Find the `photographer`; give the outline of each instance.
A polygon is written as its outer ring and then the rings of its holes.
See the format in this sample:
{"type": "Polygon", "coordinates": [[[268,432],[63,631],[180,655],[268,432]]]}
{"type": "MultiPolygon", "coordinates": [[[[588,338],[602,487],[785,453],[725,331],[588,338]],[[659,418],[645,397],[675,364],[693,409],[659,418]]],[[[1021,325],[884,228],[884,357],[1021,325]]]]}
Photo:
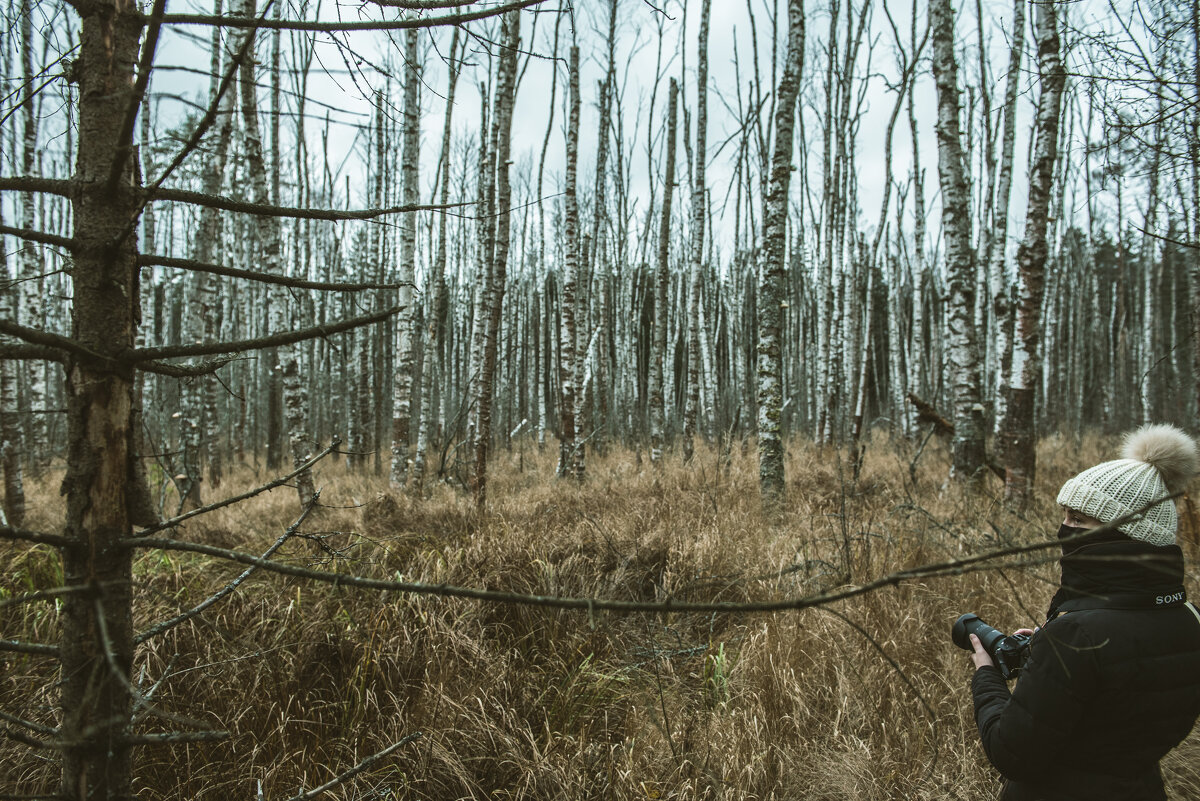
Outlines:
{"type": "Polygon", "coordinates": [[[1066,482],[1057,497],[1066,514],[1057,536],[1063,540],[1060,586],[1052,599],[1046,623],[1034,634],[1013,692],[976,636],[971,634],[975,715],[985,754],[1005,778],[1001,798],[1010,801],[1025,799],[1166,799],[1158,761],[1189,734],[1200,713],[1200,612],[1185,600],[1183,553],[1175,543],[1178,520],[1174,500],[1151,503],[1181,490],[1198,470],[1197,444],[1179,429],[1165,425],[1144,427],[1126,437],[1123,458],[1090,468],[1066,482]],[[1106,525],[1132,515],[1114,528],[1106,525]]]}

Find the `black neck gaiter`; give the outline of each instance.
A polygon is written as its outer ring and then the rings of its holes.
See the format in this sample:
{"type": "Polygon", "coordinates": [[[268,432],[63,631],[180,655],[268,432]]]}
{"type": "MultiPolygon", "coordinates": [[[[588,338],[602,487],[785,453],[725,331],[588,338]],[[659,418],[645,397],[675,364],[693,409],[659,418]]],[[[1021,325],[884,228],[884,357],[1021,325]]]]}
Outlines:
{"type": "Polygon", "coordinates": [[[1173,599],[1169,605],[1182,600],[1184,569],[1182,550],[1176,545],[1156,546],[1132,539],[1118,531],[1104,531],[1093,535],[1083,535],[1085,530],[1062,525],[1058,532],[1059,539],[1077,538],[1063,544],[1060,587],[1052,600],[1048,618],[1054,618],[1068,601],[1084,601],[1097,605],[1131,608],[1151,608],[1157,598],[1173,599]]]}

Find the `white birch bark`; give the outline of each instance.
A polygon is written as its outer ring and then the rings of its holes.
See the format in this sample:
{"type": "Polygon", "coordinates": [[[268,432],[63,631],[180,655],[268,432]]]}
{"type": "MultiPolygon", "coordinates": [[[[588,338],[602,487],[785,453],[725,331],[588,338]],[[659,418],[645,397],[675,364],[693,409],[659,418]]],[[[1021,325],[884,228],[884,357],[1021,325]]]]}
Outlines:
{"type": "MultiPolygon", "coordinates": [[[[475,458],[476,451],[474,445],[478,441],[479,417],[480,410],[478,401],[482,393],[483,367],[485,356],[486,330],[494,284],[491,276],[495,218],[493,202],[494,158],[494,143],[490,135],[496,130],[490,123],[489,102],[492,95],[486,84],[481,83],[479,89],[481,102],[480,137],[476,194],[476,206],[481,217],[477,220],[475,230],[475,271],[469,339],[469,366],[467,378],[469,409],[468,439],[471,447],[471,459],[475,458]]],[[[486,468],[472,461],[472,486],[474,482],[474,473],[486,468]]]]}
{"type": "Polygon", "coordinates": [[[651,446],[650,457],[653,465],[661,469],[664,444],[665,410],[664,387],[664,361],[667,351],[670,233],[670,221],[675,179],[677,108],[678,84],[673,77],[670,81],[665,150],[664,186],[656,253],[656,262],[653,280],[654,303],[653,328],[648,396],[650,408],[651,446]]]}
{"type": "Polygon", "coordinates": [[[996,354],[994,372],[997,433],[1004,414],[1005,388],[1011,357],[1013,326],[1013,312],[1010,300],[1010,286],[1006,264],[1007,226],[1012,179],[1017,97],[1024,38],[1026,0],[1014,0],[1012,38],[1005,97],[998,186],[992,235],[988,243],[987,257],[989,264],[991,301],[996,341],[992,344],[996,354]]]}
{"type": "MultiPolygon", "coordinates": [[[[180,510],[194,508],[202,504],[202,448],[212,437],[217,421],[211,413],[206,421],[205,411],[206,401],[213,380],[210,375],[183,381],[180,390],[179,435],[182,452],[182,480],[178,482],[180,495],[179,506],[180,510]]],[[[196,271],[189,274],[183,316],[182,340],[189,345],[217,339],[213,330],[214,304],[217,299],[213,286],[216,277],[206,272],[196,271]]],[[[208,155],[203,167],[201,189],[204,194],[214,196],[221,192],[232,131],[235,93],[230,89],[222,97],[208,155]]],[[[193,241],[193,259],[203,263],[213,263],[221,229],[220,210],[207,206],[200,209],[198,226],[193,241]]],[[[234,36],[234,45],[240,47],[241,36],[234,36]]],[[[228,60],[221,59],[223,71],[229,67],[228,60]]]]}
{"type": "Polygon", "coordinates": [[[701,360],[700,343],[700,325],[701,275],[704,251],[706,187],[705,183],[708,79],[708,46],[711,0],[702,0],[698,49],[697,82],[696,145],[694,154],[689,253],[689,290],[687,308],[688,333],[687,362],[687,392],[683,426],[682,444],[684,461],[689,462],[693,457],[699,410],[701,360]]]}
{"type": "Polygon", "coordinates": [[[830,420],[836,376],[834,337],[835,323],[835,284],[839,279],[839,272],[833,267],[837,252],[835,233],[836,215],[834,200],[838,181],[836,170],[840,163],[834,158],[834,88],[839,36],[838,30],[840,5],[838,0],[831,0],[828,46],[828,58],[824,80],[824,132],[822,142],[822,181],[820,254],[817,263],[816,281],[818,289],[817,308],[816,383],[815,392],[817,407],[813,420],[815,440],[820,443],[826,442],[830,435],[830,420]]]}
{"type": "Polygon", "coordinates": [[[516,12],[509,12],[503,17],[504,44],[498,69],[493,118],[494,164],[494,194],[495,225],[492,231],[490,282],[492,286],[486,311],[484,350],[480,373],[479,393],[474,400],[478,409],[478,424],[475,434],[475,466],[473,490],[477,507],[485,506],[487,496],[487,465],[491,436],[492,397],[495,387],[495,371],[505,289],[510,237],[510,198],[509,161],[511,150],[511,134],[517,77],[517,50],[519,46],[520,15],[516,12]]]}
{"type": "Polygon", "coordinates": [[[592,239],[594,272],[598,293],[596,308],[597,338],[594,388],[593,395],[596,411],[594,448],[603,448],[609,427],[609,373],[608,322],[610,299],[611,268],[609,264],[608,241],[609,214],[607,180],[613,95],[615,91],[615,51],[617,35],[617,15],[619,0],[609,0],[609,25],[607,39],[607,64],[605,78],[599,87],[600,99],[598,112],[596,164],[593,206],[592,239]]]}
{"type": "MultiPolygon", "coordinates": [[[[422,347],[423,380],[417,399],[418,433],[412,478],[414,490],[421,491],[426,469],[426,452],[429,446],[429,436],[431,425],[436,416],[434,409],[434,389],[439,376],[435,371],[435,361],[439,347],[445,282],[444,278],[448,260],[447,241],[447,214],[439,214],[437,252],[428,277],[429,301],[422,347]]],[[[452,35],[449,54],[449,74],[441,148],[440,204],[449,203],[451,156],[451,125],[457,81],[460,69],[458,59],[459,31],[456,27],[452,35]]]]}
{"type": "MultiPolygon", "coordinates": [[[[391,482],[393,486],[402,486],[407,480],[410,458],[409,449],[413,384],[413,356],[412,327],[414,316],[413,303],[416,251],[416,212],[404,214],[400,221],[400,246],[398,270],[399,293],[398,304],[402,309],[396,318],[396,361],[392,390],[391,482]]],[[[416,204],[418,200],[419,126],[419,101],[418,88],[422,79],[418,51],[418,29],[412,28],[406,32],[405,43],[406,77],[404,87],[403,116],[403,158],[401,164],[403,204],[416,204]]]]}
{"type": "Polygon", "coordinates": [[[954,13],[949,0],[931,0],[929,8],[933,54],[932,61],[938,99],[938,167],[942,196],[942,221],[946,251],[946,270],[949,298],[947,317],[949,351],[947,369],[952,398],[954,426],[952,474],[961,481],[977,481],[985,462],[983,414],[980,387],[980,373],[977,336],[974,325],[975,287],[969,211],[969,189],[962,149],[959,121],[958,70],[954,50],[954,13]]]}
{"type": "Polygon", "coordinates": [[[566,134],[566,162],[563,193],[563,241],[562,294],[560,302],[559,352],[560,400],[560,457],[558,471],[560,477],[572,474],[577,444],[576,417],[576,384],[575,380],[576,328],[575,310],[578,267],[578,209],[576,191],[580,110],[579,69],[579,49],[572,45],[569,56],[569,106],[566,134]]]}
{"type": "MultiPolygon", "coordinates": [[[[543,187],[546,157],[557,111],[557,97],[558,69],[552,70],[550,95],[547,104],[549,112],[538,165],[535,194],[537,205],[537,259],[534,280],[539,292],[543,291],[548,274],[547,269],[545,239],[545,212],[543,187]]],[[[547,414],[546,399],[548,387],[543,387],[538,390],[536,430],[539,448],[544,446],[547,414]]],[[[539,350],[540,363],[538,372],[539,380],[543,373],[542,364],[553,364],[550,360],[551,345],[549,337],[541,336],[542,346],[539,350]]],[[[552,57],[558,59],[560,26],[564,15],[556,15],[552,57]]],[[[549,293],[543,293],[544,303],[540,305],[542,319],[548,321],[549,293]]],[[[541,333],[546,334],[548,329],[542,328],[541,333]]]]}
{"type": "MultiPolygon", "coordinates": [[[[283,410],[293,467],[300,467],[311,455],[307,426],[307,386],[300,370],[298,348],[291,345],[277,347],[278,360],[283,382],[283,410]]],[[[270,203],[268,179],[258,116],[258,103],[254,72],[254,47],[251,43],[239,74],[243,117],[243,136],[251,198],[258,203],[270,203]]],[[[271,275],[283,276],[281,229],[277,218],[263,216],[257,219],[256,236],[260,247],[263,267],[271,275]]],[[[269,322],[270,331],[277,332],[286,331],[291,323],[288,306],[289,292],[277,285],[272,285],[269,322]]],[[[308,503],[314,492],[312,470],[304,470],[297,478],[297,491],[301,505],[308,503]]],[[[242,15],[251,19],[255,14],[255,0],[242,0],[242,15]]]]}
{"type": "MultiPolygon", "coordinates": [[[[907,362],[907,390],[909,394],[924,398],[930,373],[929,352],[925,332],[928,326],[925,313],[926,276],[927,272],[925,243],[926,237],[926,211],[924,191],[924,173],[921,163],[918,130],[915,112],[915,93],[910,92],[906,103],[912,149],[913,249],[910,265],[912,282],[912,308],[910,340],[908,346],[909,358],[907,362]]],[[[916,50],[918,12],[917,1],[913,0],[911,11],[910,40],[916,50]]],[[[906,431],[915,432],[917,428],[917,410],[915,404],[907,404],[906,431]]]]}
{"type": "MultiPolygon", "coordinates": [[[[35,176],[37,164],[37,116],[35,112],[35,92],[38,78],[33,73],[34,34],[33,29],[33,0],[22,0],[20,12],[21,59],[23,84],[21,92],[22,141],[21,162],[23,176],[35,176]]],[[[34,476],[44,469],[49,451],[47,437],[46,408],[47,392],[45,363],[40,360],[29,360],[22,363],[26,381],[26,407],[30,414],[23,444],[28,452],[28,468],[34,476]]],[[[19,321],[27,327],[42,328],[44,303],[42,274],[43,270],[41,250],[39,244],[27,239],[20,242],[20,300],[19,321]]],[[[20,225],[28,229],[36,229],[34,192],[20,192],[20,225]]]]}
{"type": "Polygon", "coordinates": [[[764,208],[763,235],[764,251],[758,300],[759,315],[757,351],[759,480],[764,503],[776,503],[782,495],[785,481],[783,444],[780,434],[780,419],[783,407],[782,364],[782,347],[783,305],[785,298],[785,268],[787,201],[790,182],[796,100],[802,73],[805,28],[803,0],[788,0],[788,41],[785,67],[780,77],[774,123],[775,139],[772,157],[769,189],[764,208]]]}

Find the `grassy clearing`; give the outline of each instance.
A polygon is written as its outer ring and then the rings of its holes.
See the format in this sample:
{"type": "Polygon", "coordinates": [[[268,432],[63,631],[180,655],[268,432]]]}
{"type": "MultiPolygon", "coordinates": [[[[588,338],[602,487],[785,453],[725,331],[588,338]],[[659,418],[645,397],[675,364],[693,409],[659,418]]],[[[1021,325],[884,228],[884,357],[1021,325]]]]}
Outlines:
{"type": "MultiPolygon", "coordinates": [[[[256,574],[226,601],[139,648],[135,669],[145,686],[168,673],[157,696],[159,708],[233,733],[224,743],[156,745],[141,751],[136,774],[139,798],[251,798],[261,780],[266,799],[281,799],[320,784],[413,731],[423,736],[331,793],[338,798],[523,799],[980,799],[993,797],[997,785],[977,743],[968,698],[969,661],[948,640],[949,624],[969,609],[1005,630],[1040,620],[1058,574],[1052,564],[1033,564],[992,572],[906,584],[818,609],[767,615],[616,616],[373,593],[256,574]]],[[[1054,491],[1075,470],[1112,456],[1112,442],[1048,440],[1041,445],[1038,504],[1025,521],[1003,511],[993,497],[945,485],[946,454],[927,449],[911,481],[907,445],[874,442],[857,485],[840,453],[796,442],[789,451],[787,506],[770,519],[759,510],[753,449],[736,455],[726,473],[712,451],[702,451],[690,470],[673,463],[659,476],[624,451],[593,459],[583,485],[555,480],[553,449],[497,456],[488,515],[473,515],[469,500],[442,486],[420,501],[388,492],[384,481],[325,464],[316,477],[325,504],[276,558],[364,575],[547,594],[637,599],[764,600],[864,582],[897,570],[1051,536],[1057,527],[1054,491]]],[[[135,565],[138,629],[206,599],[242,570],[193,555],[148,552],[135,565]]],[[[190,522],[179,536],[259,554],[298,514],[294,492],[284,489],[190,522]]],[[[0,710],[54,725],[53,668],[45,659],[0,653],[0,710]]],[[[5,595],[54,586],[61,580],[55,555],[40,546],[0,544],[5,595]]],[[[48,755],[0,740],[0,791],[50,792],[57,772],[48,755]]],[[[43,603],[0,607],[1,636],[44,643],[58,638],[55,606],[43,603]]],[[[1163,764],[1174,798],[1200,798],[1200,735],[1195,734],[1163,764]]],[[[54,529],[59,503],[54,476],[33,487],[31,528],[54,529]]],[[[1196,526],[1185,513],[1190,589],[1198,594],[1196,526]]],[[[247,468],[222,490],[248,489],[259,481],[247,468]]],[[[170,731],[174,725],[148,714],[139,725],[146,732],[170,731]]]]}

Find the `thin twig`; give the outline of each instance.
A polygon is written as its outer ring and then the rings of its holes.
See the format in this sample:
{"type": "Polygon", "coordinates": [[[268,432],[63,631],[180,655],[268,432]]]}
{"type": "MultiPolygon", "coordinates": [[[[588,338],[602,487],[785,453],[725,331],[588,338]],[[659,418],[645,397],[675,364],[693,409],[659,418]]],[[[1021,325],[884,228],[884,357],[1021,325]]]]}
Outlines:
{"type": "Polygon", "coordinates": [[[98,597],[94,600],[95,619],[100,642],[104,652],[104,656],[111,673],[129,694],[136,704],[141,706],[148,712],[162,719],[188,726],[201,731],[207,731],[203,722],[167,712],[157,707],[133,685],[117,664],[116,657],[107,627],[102,599],[98,597]]]}
{"type": "Polygon", "coordinates": [[[421,731],[410,734],[388,747],[368,757],[353,767],[322,785],[311,790],[303,792],[292,797],[287,801],[307,801],[327,791],[344,783],[405,745],[416,740],[422,736],[421,731]]]}
{"type": "Polygon", "coordinates": [[[61,587],[23,594],[0,600],[0,609],[10,606],[38,601],[55,599],[59,596],[69,594],[91,592],[92,587],[84,585],[68,587],[61,587]]]}
{"type": "MultiPolygon", "coordinates": [[[[160,622],[146,631],[134,637],[134,644],[138,645],[198,615],[233,592],[253,573],[257,570],[257,566],[250,566],[223,588],[191,609],[165,621],[160,622]]],[[[265,560],[270,558],[287,540],[293,536],[315,507],[320,496],[320,490],[317,490],[305,505],[300,515],[260,557],[265,560]]]]}
{"type": "Polygon", "coordinates": [[[48,656],[57,658],[59,655],[59,650],[57,646],[39,643],[32,643],[14,640],[0,640],[0,651],[23,653],[42,656],[48,656]]]}
{"type": "Polygon", "coordinates": [[[38,733],[50,736],[57,736],[58,732],[56,729],[11,715],[0,711],[0,720],[15,724],[38,733]]]}
{"type": "Polygon", "coordinates": [[[228,28],[248,28],[330,32],[363,30],[372,31],[396,30],[414,28],[427,28],[450,25],[457,26],[466,23],[504,14],[509,11],[522,9],[545,2],[545,0],[518,0],[506,4],[464,14],[456,14],[437,17],[419,17],[390,20],[368,20],[356,22],[327,22],[296,20],[263,20],[240,17],[193,14],[166,14],[165,23],[175,25],[215,25],[228,28]]]}
{"type": "Polygon", "coordinates": [[[412,285],[409,283],[332,282],[314,281],[269,274],[259,271],[234,268],[187,259],[151,254],[142,254],[137,257],[138,266],[162,266],[198,272],[202,272],[249,280],[261,283],[281,285],[301,289],[312,289],[326,291],[341,291],[390,290],[412,285]]]}
{"type": "Polygon", "coordinates": [[[172,528],[189,519],[224,507],[232,505],[286,484],[298,475],[310,469],[321,460],[338,449],[341,439],[335,436],[328,447],[288,474],[244,493],[198,508],[137,532],[134,537],[143,537],[164,530],[172,528]]]}

